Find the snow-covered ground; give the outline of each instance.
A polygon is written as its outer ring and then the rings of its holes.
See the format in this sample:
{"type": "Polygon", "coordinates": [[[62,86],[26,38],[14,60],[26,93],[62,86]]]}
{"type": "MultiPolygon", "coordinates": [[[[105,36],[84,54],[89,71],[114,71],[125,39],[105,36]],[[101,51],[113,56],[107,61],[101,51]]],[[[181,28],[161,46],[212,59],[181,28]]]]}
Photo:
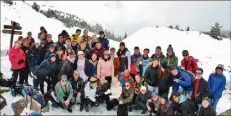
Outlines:
{"type": "MultiPolygon", "coordinates": [[[[154,53],[155,47],[158,45],[160,45],[164,54],[166,54],[166,50],[169,44],[172,44],[175,52],[178,57],[180,63],[182,57],[181,53],[183,49],[189,50],[190,55],[194,56],[195,58],[199,59],[199,64],[204,70],[204,78],[208,79],[209,74],[214,71],[214,69],[218,63],[224,64],[226,69],[228,69],[224,73],[227,79],[227,83],[230,82],[230,75],[228,72],[230,64],[230,39],[224,39],[223,41],[219,41],[212,39],[208,36],[195,31],[185,32],[174,30],[169,29],[164,27],[154,28],[156,27],[147,27],[140,30],[130,36],[124,41],[126,45],[133,54],[133,46],[138,46],[142,49],[146,48],[150,48],[151,54],[154,53]]],[[[16,5],[10,6],[6,4],[1,1],[1,15],[2,13],[1,22],[1,28],[5,24],[10,24],[10,21],[13,20],[20,23],[23,29],[22,29],[24,37],[28,31],[32,31],[34,38],[37,38],[37,34],[39,31],[40,26],[45,26],[48,32],[52,34],[55,42],[57,40],[57,36],[63,29],[67,30],[70,34],[74,33],[77,28],[67,29],[61,22],[54,19],[48,19],[43,15],[35,11],[29,6],[20,1],[16,1],[16,5]]],[[[116,115],[115,111],[107,112],[104,106],[97,107],[90,110],[91,112],[87,113],[84,111],[79,113],[79,106],[76,105],[74,109],[72,114],[85,115],[116,115]]],[[[231,101],[230,90],[226,90],[223,95],[218,104],[217,110],[218,114],[226,110],[231,108],[230,99],[231,101]]],[[[3,109],[2,108],[1,114],[13,115],[13,113],[10,104],[15,101],[21,98],[19,97],[12,97],[9,92],[2,95],[7,98],[8,105],[3,109]]],[[[10,78],[12,73],[10,70],[10,63],[7,56],[1,56],[1,70],[4,74],[6,78],[10,78]]],[[[8,49],[10,40],[10,35],[4,34],[1,33],[1,50],[8,49]]],[[[45,115],[56,115],[54,114],[63,115],[72,115],[65,110],[58,108],[52,109],[49,113],[45,113],[45,115]]],[[[118,42],[110,41],[110,46],[118,48],[118,42]]],[[[140,115],[140,111],[134,111],[128,114],[131,115],[140,115]]],[[[14,40],[16,40],[18,36],[15,36],[14,40]]],[[[32,79],[30,79],[29,83],[32,83],[32,79]]],[[[230,89],[230,87],[227,86],[227,89],[230,89]]],[[[92,33],[89,34],[92,35],[92,33]]]]}

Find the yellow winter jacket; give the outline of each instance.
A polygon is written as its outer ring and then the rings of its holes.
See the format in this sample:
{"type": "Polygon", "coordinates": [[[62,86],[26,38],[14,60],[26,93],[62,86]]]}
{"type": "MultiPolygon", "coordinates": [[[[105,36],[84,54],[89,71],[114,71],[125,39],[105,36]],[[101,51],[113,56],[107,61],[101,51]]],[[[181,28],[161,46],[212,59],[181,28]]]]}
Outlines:
{"type": "Polygon", "coordinates": [[[71,42],[74,40],[77,40],[77,42],[79,45],[82,40],[82,37],[80,36],[76,37],[78,36],[72,37],[74,36],[70,36],[71,42]]]}

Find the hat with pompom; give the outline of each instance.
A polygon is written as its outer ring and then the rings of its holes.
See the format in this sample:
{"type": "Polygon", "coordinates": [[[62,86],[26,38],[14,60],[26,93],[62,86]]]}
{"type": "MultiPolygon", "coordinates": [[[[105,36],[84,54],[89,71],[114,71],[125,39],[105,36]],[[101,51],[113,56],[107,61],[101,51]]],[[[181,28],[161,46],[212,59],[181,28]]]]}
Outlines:
{"type": "Polygon", "coordinates": [[[174,52],[173,51],[173,49],[171,44],[170,43],[167,49],[167,52],[170,51],[174,52]]]}

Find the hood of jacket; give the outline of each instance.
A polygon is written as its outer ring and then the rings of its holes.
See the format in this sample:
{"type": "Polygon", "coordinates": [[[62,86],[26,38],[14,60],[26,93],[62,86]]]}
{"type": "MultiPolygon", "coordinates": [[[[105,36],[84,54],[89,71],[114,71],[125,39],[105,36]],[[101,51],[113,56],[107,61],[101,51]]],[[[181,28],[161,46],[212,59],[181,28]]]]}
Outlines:
{"type": "Polygon", "coordinates": [[[180,104],[186,101],[187,99],[187,97],[183,95],[180,95],[180,97],[179,104],[180,104]]]}

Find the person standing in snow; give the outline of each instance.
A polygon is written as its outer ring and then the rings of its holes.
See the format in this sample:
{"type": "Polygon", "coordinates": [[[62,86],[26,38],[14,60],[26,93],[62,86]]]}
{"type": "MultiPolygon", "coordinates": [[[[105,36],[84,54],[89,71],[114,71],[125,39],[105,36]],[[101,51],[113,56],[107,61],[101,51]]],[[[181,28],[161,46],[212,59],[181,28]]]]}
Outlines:
{"type": "Polygon", "coordinates": [[[93,76],[96,76],[97,70],[97,63],[98,63],[97,59],[97,55],[94,53],[92,53],[91,58],[89,61],[92,65],[91,66],[94,73],[93,72],[93,76]]]}
{"type": "Polygon", "coordinates": [[[158,84],[158,74],[161,70],[159,65],[159,61],[160,60],[156,59],[154,61],[153,59],[151,66],[149,67],[148,68],[145,73],[144,76],[144,80],[147,82],[148,86],[148,90],[152,92],[156,92],[156,94],[159,94],[158,89],[157,82],[158,84]]]}
{"type": "Polygon", "coordinates": [[[119,58],[120,62],[120,68],[119,69],[120,73],[123,72],[124,72],[124,70],[128,69],[130,72],[131,57],[129,50],[125,47],[125,43],[123,42],[121,42],[119,46],[120,46],[120,47],[117,52],[118,53],[116,53],[119,58]]]}
{"type": "Polygon", "coordinates": [[[70,82],[67,81],[67,77],[66,75],[62,75],[61,80],[56,84],[55,88],[55,92],[57,96],[57,100],[60,104],[63,109],[67,109],[69,111],[67,112],[72,112],[72,106],[73,106],[75,101],[74,100],[73,94],[73,90],[70,82]]]}
{"type": "Polygon", "coordinates": [[[145,72],[148,67],[148,64],[152,61],[151,57],[150,59],[148,55],[150,51],[148,48],[146,48],[143,50],[143,54],[141,58],[140,56],[137,60],[136,64],[136,68],[137,72],[139,72],[141,76],[144,76],[145,72]]]}
{"type": "Polygon", "coordinates": [[[175,56],[175,52],[174,52],[171,44],[170,44],[167,49],[167,54],[163,61],[164,62],[168,63],[167,64],[168,69],[170,69],[172,67],[176,67],[178,64],[178,57],[175,56]]]}
{"type": "Polygon", "coordinates": [[[25,74],[23,78],[23,84],[27,85],[28,86],[29,85],[28,81],[28,77],[30,72],[30,69],[28,59],[28,55],[27,54],[30,48],[28,39],[26,38],[24,38],[22,44],[21,48],[24,52],[26,55],[26,63],[25,61],[26,67],[24,69],[25,73],[24,71],[25,74]]]}
{"type": "Polygon", "coordinates": [[[89,79],[90,81],[86,83],[84,89],[85,97],[84,104],[86,113],[87,112],[89,112],[89,105],[91,104],[93,106],[95,105],[96,106],[98,105],[96,101],[96,97],[97,85],[97,79],[96,77],[92,77],[89,79]]]}
{"type": "Polygon", "coordinates": [[[211,96],[210,95],[210,90],[208,86],[208,82],[202,77],[203,73],[203,69],[202,68],[198,68],[196,71],[196,79],[194,83],[193,84],[193,90],[191,98],[198,106],[199,107],[201,106],[202,100],[203,98],[211,96]]]}
{"type": "Polygon", "coordinates": [[[40,55],[39,52],[39,45],[40,47],[39,43],[36,42],[28,52],[27,54],[28,58],[28,61],[30,69],[33,74],[34,75],[35,75],[35,71],[38,66],[40,65],[39,62],[40,61],[39,56],[40,55]]]}
{"type": "Polygon", "coordinates": [[[95,46],[98,41],[98,39],[96,35],[92,35],[92,40],[90,42],[91,46],[90,44],[91,48],[90,50],[92,50],[95,46]]]}
{"type": "Polygon", "coordinates": [[[50,44],[49,46],[49,50],[50,51],[46,52],[44,59],[44,60],[48,59],[51,54],[55,52],[55,46],[52,44],[50,44]]]}
{"type": "Polygon", "coordinates": [[[157,46],[155,50],[155,53],[150,57],[153,59],[159,59],[160,63],[162,63],[165,57],[163,54],[160,46],[157,46]]]}
{"type": "Polygon", "coordinates": [[[95,48],[92,49],[91,53],[93,53],[97,54],[97,60],[98,60],[104,56],[104,51],[106,51],[106,50],[102,45],[102,43],[98,42],[97,41],[95,48]]]}
{"type": "Polygon", "coordinates": [[[170,77],[170,72],[171,71],[167,70],[167,65],[166,63],[162,63],[161,66],[161,70],[158,75],[158,83],[157,83],[159,95],[163,97],[167,98],[169,93],[169,90],[173,83],[173,79],[171,75],[170,77]]]}
{"type": "Polygon", "coordinates": [[[47,34],[47,32],[45,28],[43,27],[45,26],[41,26],[40,29],[40,33],[38,33],[38,39],[41,40],[41,35],[43,34],[47,34]]]}
{"type": "Polygon", "coordinates": [[[81,41],[80,44],[80,49],[79,50],[83,51],[85,55],[85,58],[89,60],[91,58],[91,54],[89,50],[88,48],[87,50],[86,43],[83,41],[81,41]]]}
{"type": "Polygon", "coordinates": [[[179,67],[172,67],[170,70],[173,77],[173,92],[178,92],[182,94],[186,95],[186,97],[190,98],[192,94],[192,88],[193,84],[192,81],[193,83],[192,79],[195,77],[191,77],[191,76],[188,72],[184,71],[179,67]]]}
{"type": "Polygon", "coordinates": [[[59,46],[63,46],[65,44],[64,37],[64,36],[61,32],[58,36],[58,42],[56,42],[56,45],[59,46]]]}
{"type": "Polygon", "coordinates": [[[32,46],[35,42],[34,38],[32,36],[32,32],[29,31],[27,34],[27,37],[26,38],[30,41],[29,45],[32,46]]]}
{"type": "Polygon", "coordinates": [[[47,51],[46,50],[46,42],[45,41],[41,41],[39,49],[39,63],[40,65],[42,61],[43,62],[47,51]]]}
{"type": "Polygon", "coordinates": [[[105,35],[103,31],[100,31],[99,34],[100,35],[98,39],[99,42],[102,43],[103,48],[106,48],[104,49],[109,50],[109,41],[105,36],[105,35]]]}
{"type": "Polygon", "coordinates": [[[188,50],[184,50],[183,49],[182,54],[184,58],[181,62],[181,67],[182,67],[186,70],[190,71],[195,74],[196,74],[196,71],[198,67],[196,60],[193,58],[195,57],[189,56],[189,54],[188,50]]]}
{"type": "Polygon", "coordinates": [[[19,76],[19,83],[23,84],[21,83],[23,83],[23,79],[25,75],[25,73],[24,69],[26,66],[25,61],[26,63],[26,56],[24,52],[20,47],[21,47],[22,43],[21,41],[15,41],[15,43],[14,47],[11,48],[8,54],[9,55],[9,59],[11,63],[11,67],[13,72],[12,75],[13,79],[14,79],[13,83],[13,87],[15,86],[18,78],[18,74],[19,76]]]}
{"type": "Polygon", "coordinates": [[[76,33],[74,37],[72,35],[71,40],[71,41],[76,40],[77,40],[77,42],[79,45],[82,40],[83,40],[81,36],[80,37],[81,31],[82,30],[78,29],[77,28],[76,33]]]}
{"type": "Polygon", "coordinates": [[[50,91],[51,87],[51,79],[53,76],[55,72],[57,66],[55,60],[56,62],[56,56],[55,54],[51,54],[49,58],[48,59],[43,61],[38,67],[35,72],[36,74],[36,78],[34,78],[34,87],[37,91],[38,90],[38,86],[40,83],[40,89],[42,94],[46,93],[44,91],[44,81],[47,82],[47,91],[50,91]]]}
{"type": "Polygon", "coordinates": [[[97,69],[97,77],[99,80],[102,76],[105,77],[105,78],[108,82],[110,86],[111,83],[111,80],[114,75],[114,65],[112,60],[110,56],[110,53],[108,51],[104,51],[104,55],[102,59],[101,57],[99,61],[98,60],[97,69]]]}
{"type": "Polygon", "coordinates": [[[78,51],[78,59],[76,60],[77,68],[76,68],[79,72],[80,73],[80,77],[82,78],[85,84],[86,84],[90,77],[93,76],[93,70],[92,70],[90,62],[84,57],[85,55],[83,51],[78,51]]]}
{"type": "Polygon", "coordinates": [[[90,43],[92,38],[90,38],[92,37],[88,35],[88,30],[86,28],[83,32],[82,40],[83,38],[83,40],[86,44],[86,48],[89,50],[91,50],[91,44],[90,43]]]}
{"type": "Polygon", "coordinates": [[[118,56],[115,54],[115,48],[111,47],[113,48],[110,48],[110,54],[112,61],[113,59],[114,69],[114,76],[117,76],[119,72],[120,63],[119,60],[118,56]]]}
{"type": "Polygon", "coordinates": [[[215,73],[210,74],[208,81],[208,83],[210,90],[210,102],[211,106],[215,109],[213,110],[216,110],[216,107],[219,101],[222,96],[222,92],[225,90],[226,82],[226,77],[223,75],[224,65],[220,64],[219,63],[215,69],[215,73]]]}
{"type": "Polygon", "coordinates": [[[199,116],[216,116],[216,112],[213,108],[209,103],[209,99],[206,97],[207,98],[203,98],[202,102],[202,106],[200,108],[199,112],[199,116]]]}
{"type": "MultiPolygon", "coordinates": [[[[47,38],[46,41],[47,39],[46,46],[49,47],[50,45],[54,44],[54,43],[52,39],[52,35],[51,34],[47,34],[47,38]]],[[[48,49],[49,49],[50,48],[48,48],[48,49]]]]}
{"type": "Polygon", "coordinates": [[[135,47],[134,48],[134,53],[131,57],[131,67],[130,65],[131,69],[130,72],[132,77],[133,77],[134,80],[135,78],[135,76],[139,70],[137,70],[137,60],[141,57],[143,56],[141,54],[138,46],[137,46],[135,47]]]}
{"type": "Polygon", "coordinates": [[[75,64],[74,64],[76,59],[76,55],[74,54],[72,54],[68,56],[67,59],[68,60],[65,60],[60,69],[58,76],[58,80],[60,80],[62,75],[66,75],[68,80],[71,78],[75,69],[75,64]]]}
{"type": "Polygon", "coordinates": [[[77,98],[80,98],[80,112],[82,112],[84,108],[84,101],[85,97],[84,99],[85,96],[84,91],[84,87],[85,85],[82,78],[81,78],[78,70],[75,70],[73,74],[73,77],[69,79],[70,84],[71,83],[73,90],[73,97],[75,98],[75,102],[77,98]]]}

